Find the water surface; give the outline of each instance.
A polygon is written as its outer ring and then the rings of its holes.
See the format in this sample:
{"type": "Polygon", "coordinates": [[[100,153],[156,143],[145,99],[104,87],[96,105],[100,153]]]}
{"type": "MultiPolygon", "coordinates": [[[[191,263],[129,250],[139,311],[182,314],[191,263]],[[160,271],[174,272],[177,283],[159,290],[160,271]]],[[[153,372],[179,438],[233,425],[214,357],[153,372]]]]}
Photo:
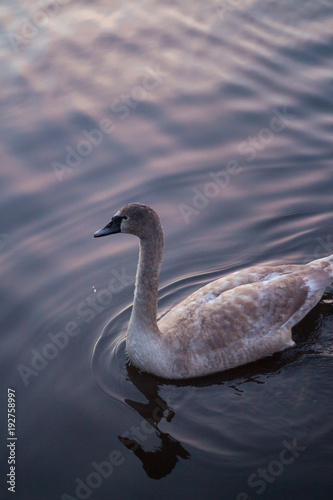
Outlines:
{"type": "MultiPolygon", "coordinates": [[[[138,247],[137,239],[124,234],[95,241],[92,235],[124,204],[135,201],[152,205],[161,216],[165,233],[165,251],[160,280],[160,315],[201,285],[236,270],[260,263],[300,263],[333,253],[332,162],[333,5],[329,0],[303,1],[250,0],[217,2],[115,1],[54,1],[43,8],[26,0],[6,1],[0,7],[1,111],[1,221],[0,234],[1,302],[1,335],[2,425],[5,430],[7,386],[17,390],[17,496],[19,500],[82,498],[107,499],[154,498],[244,500],[249,498],[327,500],[332,492],[332,332],[333,328],[332,289],[328,289],[321,303],[293,330],[297,347],[250,365],[199,380],[170,383],[139,372],[127,361],[124,340],[132,302],[138,247]]],[[[8,471],[7,451],[3,440],[2,498],[10,498],[4,480],[8,471]]]]}

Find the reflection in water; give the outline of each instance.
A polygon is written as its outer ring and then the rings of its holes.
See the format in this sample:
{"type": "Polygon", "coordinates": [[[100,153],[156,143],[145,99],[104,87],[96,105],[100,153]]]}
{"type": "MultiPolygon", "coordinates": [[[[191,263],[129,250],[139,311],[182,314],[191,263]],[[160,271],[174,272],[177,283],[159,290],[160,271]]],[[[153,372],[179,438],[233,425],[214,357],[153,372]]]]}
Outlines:
{"type": "Polygon", "coordinates": [[[144,420],[141,424],[141,430],[137,427],[132,426],[131,431],[139,439],[137,440],[128,437],[129,431],[118,437],[121,443],[134,453],[142,462],[143,468],[148,476],[153,479],[159,479],[171,473],[178,461],[178,457],[185,459],[189,459],[190,453],[176,440],[168,433],[162,432],[158,427],[158,425],[164,417],[167,422],[171,422],[175,414],[168,406],[166,402],[158,395],[158,386],[157,379],[143,375],[129,362],[126,365],[128,376],[131,381],[148,400],[147,404],[135,401],[129,399],[125,399],[126,404],[137,411],[144,420]],[[148,438],[144,434],[150,434],[155,431],[161,445],[155,451],[146,451],[138,440],[145,440],[148,438]],[[147,380],[149,380],[150,384],[146,384],[147,380]]]}
{"type": "Polygon", "coordinates": [[[178,461],[178,456],[184,459],[188,459],[190,456],[189,452],[176,440],[169,434],[159,431],[156,434],[161,441],[161,445],[157,450],[151,451],[145,451],[143,447],[135,440],[120,436],[119,437],[120,442],[126,446],[130,450],[142,461],[143,468],[148,476],[153,479],[160,479],[171,473],[178,461]]]}

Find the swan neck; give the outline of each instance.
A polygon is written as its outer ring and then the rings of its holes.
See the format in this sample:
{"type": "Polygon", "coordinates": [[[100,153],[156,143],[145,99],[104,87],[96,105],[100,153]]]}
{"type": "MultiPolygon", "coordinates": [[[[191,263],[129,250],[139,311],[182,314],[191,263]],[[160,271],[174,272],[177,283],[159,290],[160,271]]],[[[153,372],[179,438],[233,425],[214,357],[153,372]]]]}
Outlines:
{"type": "Polygon", "coordinates": [[[133,309],[130,324],[137,330],[141,330],[159,332],[157,325],[158,284],[159,274],[161,265],[163,249],[163,233],[150,239],[140,239],[140,247],[139,260],[137,270],[133,309]]]}

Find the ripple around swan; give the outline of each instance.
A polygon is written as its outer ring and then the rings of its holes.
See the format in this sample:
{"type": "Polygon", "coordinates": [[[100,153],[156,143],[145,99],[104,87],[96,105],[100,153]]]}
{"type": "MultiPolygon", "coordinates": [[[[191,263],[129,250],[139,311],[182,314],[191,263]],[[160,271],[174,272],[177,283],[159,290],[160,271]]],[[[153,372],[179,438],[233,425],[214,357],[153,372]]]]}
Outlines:
{"type": "Polygon", "coordinates": [[[126,367],[127,357],[125,349],[125,338],[126,326],[128,322],[130,313],[130,306],[122,311],[115,317],[110,320],[105,326],[93,349],[90,362],[91,373],[97,389],[100,393],[119,402],[124,400],[124,398],[131,395],[131,386],[126,383],[127,377],[126,367]]]}

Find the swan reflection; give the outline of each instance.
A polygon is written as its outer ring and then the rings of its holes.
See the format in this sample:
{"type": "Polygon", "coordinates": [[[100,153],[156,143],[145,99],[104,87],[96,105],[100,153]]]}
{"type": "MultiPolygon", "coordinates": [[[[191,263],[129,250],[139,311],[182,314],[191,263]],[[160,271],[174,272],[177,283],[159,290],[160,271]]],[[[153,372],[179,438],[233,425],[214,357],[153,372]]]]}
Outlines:
{"type": "Polygon", "coordinates": [[[170,423],[175,415],[175,413],[159,395],[158,380],[148,375],[140,373],[130,362],[126,366],[129,379],[147,399],[148,403],[144,403],[125,398],[125,403],[139,414],[142,419],[140,426],[132,426],[130,430],[125,432],[118,437],[119,441],[137,456],[142,462],[143,468],[148,476],[153,479],[160,479],[171,473],[180,459],[186,460],[190,458],[190,453],[183,447],[181,443],[174,438],[168,433],[161,431],[158,426],[163,420],[170,423]],[[143,445],[148,439],[149,434],[155,434],[160,444],[152,450],[148,450],[143,445]]]}

